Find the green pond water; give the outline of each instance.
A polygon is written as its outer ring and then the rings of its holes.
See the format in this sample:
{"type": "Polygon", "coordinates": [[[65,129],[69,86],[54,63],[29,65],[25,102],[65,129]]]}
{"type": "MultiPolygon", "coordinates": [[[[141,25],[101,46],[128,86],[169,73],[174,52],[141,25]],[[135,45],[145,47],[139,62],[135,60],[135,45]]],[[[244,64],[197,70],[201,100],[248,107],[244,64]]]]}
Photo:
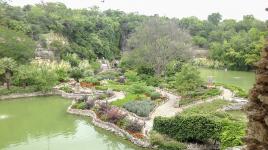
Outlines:
{"type": "Polygon", "coordinates": [[[18,99],[7,101],[0,101],[0,149],[7,150],[141,150],[129,142],[118,137],[102,129],[93,126],[88,117],[84,117],[74,116],[66,113],[66,108],[70,105],[71,101],[55,96],[50,97],[39,97],[18,99]]]}
{"type": "Polygon", "coordinates": [[[212,78],[213,81],[216,82],[223,83],[231,85],[234,85],[243,89],[247,91],[251,88],[255,82],[255,73],[253,72],[235,71],[229,71],[210,69],[200,68],[199,70],[202,78],[206,81],[207,81],[212,78]]]}

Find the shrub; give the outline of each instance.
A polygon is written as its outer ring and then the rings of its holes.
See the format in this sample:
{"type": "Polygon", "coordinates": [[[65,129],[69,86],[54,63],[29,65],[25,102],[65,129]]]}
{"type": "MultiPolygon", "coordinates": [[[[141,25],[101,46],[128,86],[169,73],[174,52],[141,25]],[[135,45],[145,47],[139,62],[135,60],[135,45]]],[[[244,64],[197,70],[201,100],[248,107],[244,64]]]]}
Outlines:
{"type": "Polygon", "coordinates": [[[109,109],[108,110],[106,116],[107,114],[107,120],[112,123],[117,124],[118,121],[124,119],[126,116],[126,114],[120,111],[118,108],[113,107],[109,109]]]}
{"type": "Polygon", "coordinates": [[[103,80],[107,79],[112,80],[117,79],[115,78],[119,77],[119,73],[115,71],[105,71],[107,72],[102,72],[97,75],[96,78],[99,80],[103,80]]]}
{"type": "Polygon", "coordinates": [[[182,66],[181,72],[177,73],[176,74],[175,81],[176,87],[178,91],[184,93],[190,91],[192,91],[196,89],[201,86],[203,82],[202,81],[200,76],[198,75],[200,74],[195,67],[192,66],[188,64],[186,64],[182,66]]]}
{"type": "Polygon", "coordinates": [[[150,96],[152,100],[155,100],[161,98],[161,94],[157,92],[154,92],[150,93],[150,96]]]}
{"type": "Polygon", "coordinates": [[[125,72],[125,74],[124,74],[127,80],[132,82],[136,82],[139,81],[139,76],[138,78],[137,72],[131,70],[127,70],[129,71],[125,72]]]}
{"type": "Polygon", "coordinates": [[[160,85],[161,82],[160,78],[153,76],[149,77],[145,79],[146,84],[152,86],[156,87],[160,85]]]}
{"type": "Polygon", "coordinates": [[[179,142],[169,138],[169,137],[162,135],[154,131],[150,132],[150,141],[152,144],[153,145],[158,146],[158,149],[161,150],[183,150],[187,148],[185,144],[179,142]]]}
{"type": "Polygon", "coordinates": [[[152,92],[154,90],[152,88],[147,86],[143,83],[133,83],[128,89],[129,92],[135,94],[143,94],[152,92]]]}
{"type": "Polygon", "coordinates": [[[88,77],[81,79],[80,82],[84,82],[91,83],[97,85],[99,85],[99,82],[97,78],[91,77],[88,77]]]}
{"type": "Polygon", "coordinates": [[[138,120],[133,120],[135,121],[129,121],[127,124],[126,128],[128,131],[137,132],[141,132],[143,127],[143,123],[142,125],[138,120]]]}
{"type": "Polygon", "coordinates": [[[220,137],[220,143],[221,149],[226,149],[228,147],[232,147],[239,146],[243,145],[242,139],[245,135],[245,128],[246,128],[245,124],[240,123],[236,122],[228,121],[223,121],[222,124],[223,124],[223,128],[220,137]]]}
{"type": "Polygon", "coordinates": [[[65,85],[65,86],[60,87],[59,89],[67,93],[72,93],[73,91],[71,87],[70,89],[70,87],[65,85]]]}
{"type": "Polygon", "coordinates": [[[152,76],[155,74],[154,68],[150,66],[146,66],[143,65],[139,66],[137,70],[138,74],[144,74],[152,76]]]}
{"type": "Polygon", "coordinates": [[[129,111],[134,113],[138,115],[139,116],[144,117],[148,117],[150,113],[153,109],[155,107],[155,103],[149,100],[144,100],[140,101],[132,101],[127,103],[122,106],[129,111]]]}
{"type": "Polygon", "coordinates": [[[218,140],[219,138],[220,133],[221,129],[221,125],[212,120],[207,117],[203,116],[189,116],[187,117],[177,116],[172,118],[168,118],[158,117],[154,119],[153,129],[160,133],[165,134],[180,141],[199,142],[205,142],[209,140],[209,139],[218,140]]]}
{"type": "Polygon", "coordinates": [[[84,102],[79,102],[75,103],[72,107],[74,109],[86,109],[86,103],[84,102]]]}
{"type": "Polygon", "coordinates": [[[81,69],[77,67],[73,67],[70,72],[70,77],[74,78],[76,81],[79,81],[79,79],[84,77],[83,73],[83,69],[82,71],[81,69]]]}

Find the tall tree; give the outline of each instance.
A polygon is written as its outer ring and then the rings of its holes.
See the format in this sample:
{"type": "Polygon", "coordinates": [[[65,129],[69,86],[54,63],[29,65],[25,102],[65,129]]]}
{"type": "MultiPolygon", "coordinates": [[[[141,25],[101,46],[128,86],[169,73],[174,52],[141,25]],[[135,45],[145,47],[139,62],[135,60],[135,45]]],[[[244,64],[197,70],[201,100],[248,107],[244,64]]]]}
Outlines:
{"type": "Polygon", "coordinates": [[[147,65],[153,67],[157,75],[165,72],[166,66],[170,60],[179,60],[183,61],[190,57],[191,38],[189,34],[185,32],[178,28],[175,22],[171,20],[167,20],[166,18],[152,17],[140,26],[137,30],[130,38],[128,41],[128,47],[129,53],[125,55],[127,61],[133,62],[132,66],[133,65],[147,65]]]}

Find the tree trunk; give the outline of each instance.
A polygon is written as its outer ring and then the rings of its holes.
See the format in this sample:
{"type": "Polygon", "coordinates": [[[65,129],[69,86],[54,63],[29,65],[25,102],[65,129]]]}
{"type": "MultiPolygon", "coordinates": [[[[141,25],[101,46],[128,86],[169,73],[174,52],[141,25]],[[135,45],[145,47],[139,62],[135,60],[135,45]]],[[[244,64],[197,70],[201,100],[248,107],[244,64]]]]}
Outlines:
{"type": "Polygon", "coordinates": [[[247,131],[247,135],[245,139],[246,145],[247,145],[246,149],[249,150],[268,150],[268,39],[266,39],[266,44],[261,54],[262,58],[261,59],[257,64],[256,79],[256,83],[250,92],[249,101],[246,108],[248,119],[249,119],[247,131]]]}
{"type": "Polygon", "coordinates": [[[11,71],[10,70],[6,70],[5,73],[5,77],[7,88],[9,91],[10,89],[10,85],[11,83],[10,82],[11,78],[10,80],[11,76],[11,71]]]}

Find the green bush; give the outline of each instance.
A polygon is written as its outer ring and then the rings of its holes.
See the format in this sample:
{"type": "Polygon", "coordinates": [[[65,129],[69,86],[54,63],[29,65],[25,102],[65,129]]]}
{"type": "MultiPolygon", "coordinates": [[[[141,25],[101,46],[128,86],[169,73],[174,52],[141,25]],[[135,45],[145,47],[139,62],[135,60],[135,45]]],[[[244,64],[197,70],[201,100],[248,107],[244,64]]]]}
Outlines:
{"type": "Polygon", "coordinates": [[[151,99],[154,100],[161,98],[161,94],[157,92],[151,92],[150,95],[151,99]]]}
{"type": "Polygon", "coordinates": [[[84,77],[86,78],[80,79],[80,82],[85,82],[95,84],[99,84],[99,82],[97,78],[91,77],[84,77]]]}
{"type": "Polygon", "coordinates": [[[101,80],[110,79],[108,80],[113,80],[119,77],[119,73],[116,71],[104,71],[106,72],[102,72],[96,75],[96,77],[99,81],[101,80]]]}
{"type": "Polygon", "coordinates": [[[62,86],[64,87],[60,87],[60,91],[61,90],[67,93],[72,93],[73,92],[72,88],[71,88],[68,86],[62,86]]]}
{"type": "Polygon", "coordinates": [[[163,81],[161,81],[161,78],[155,76],[151,76],[143,74],[139,75],[142,81],[143,80],[145,82],[147,83],[145,84],[156,87],[160,85],[159,84],[163,81]]]}
{"type": "Polygon", "coordinates": [[[187,93],[188,91],[192,91],[196,89],[201,86],[203,82],[200,76],[199,75],[200,73],[198,72],[196,68],[188,64],[184,64],[186,65],[183,65],[181,71],[177,73],[176,72],[175,79],[175,86],[178,91],[183,93],[187,93]]]}
{"type": "Polygon", "coordinates": [[[83,69],[82,71],[79,67],[73,67],[70,71],[70,77],[74,78],[76,81],[79,81],[79,79],[84,77],[83,73],[83,69]]]}
{"type": "Polygon", "coordinates": [[[144,100],[140,101],[132,101],[127,103],[122,106],[129,111],[134,113],[138,115],[138,116],[145,117],[149,116],[150,112],[152,111],[155,106],[155,103],[149,100],[144,100]]]}
{"type": "Polygon", "coordinates": [[[142,65],[138,67],[137,70],[138,74],[144,74],[152,76],[155,74],[154,68],[152,66],[148,66],[142,65]]]}
{"type": "Polygon", "coordinates": [[[220,137],[220,143],[221,149],[226,149],[228,147],[232,147],[244,145],[243,144],[242,138],[245,136],[246,125],[242,123],[229,121],[228,120],[226,121],[222,121],[223,128],[220,137]]]}
{"type": "Polygon", "coordinates": [[[136,82],[140,80],[138,74],[137,76],[137,72],[130,70],[129,70],[123,74],[125,75],[125,76],[128,81],[132,82],[136,82]]]}
{"type": "Polygon", "coordinates": [[[157,149],[162,150],[182,150],[187,149],[186,145],[177,141],[174,140],[164,135],[161,135],[161,134],[154,131],[152,131],[151,133],[150,131],[150,136],[149,136],[151,144],[158,147],[157,148],[157,149]]]}
{"type": "Polygon", "coordinates": [[[72,105],[73,110],[74,109],[86,109],[87,107],[87,106],[86,102],[78,102],[72,105]]]}
{"type": "Polygon", "coordinates": [[[221,127],[221,125],[212,120],[207,117],[203,116],[191,116],[185,117],[181,116],[177,116],[172,118],[168,118],[158,117],[154,119],[153,129],[160,133],[165,134],[179,141],[200,142],[205,142],[209,140],[209,139],[218,140],[220,135],[221,127]]]}
{"type": "Polygon", "coordinates": [[[133,83],[128,89],[129,92],[135,94],[143,94],[147,93],[147,94],[152,92],[154,90],[150,87],[149,87],[144,83],[133,83]]]}
{"type": "Polygon", "coordinates": [[[136,120],[132,121],[128,121],[127,126],[126,124],[126,128],[128,131],[137,132],[141,132],[143,127],[143,124],[140,123],[136,120]]]}

